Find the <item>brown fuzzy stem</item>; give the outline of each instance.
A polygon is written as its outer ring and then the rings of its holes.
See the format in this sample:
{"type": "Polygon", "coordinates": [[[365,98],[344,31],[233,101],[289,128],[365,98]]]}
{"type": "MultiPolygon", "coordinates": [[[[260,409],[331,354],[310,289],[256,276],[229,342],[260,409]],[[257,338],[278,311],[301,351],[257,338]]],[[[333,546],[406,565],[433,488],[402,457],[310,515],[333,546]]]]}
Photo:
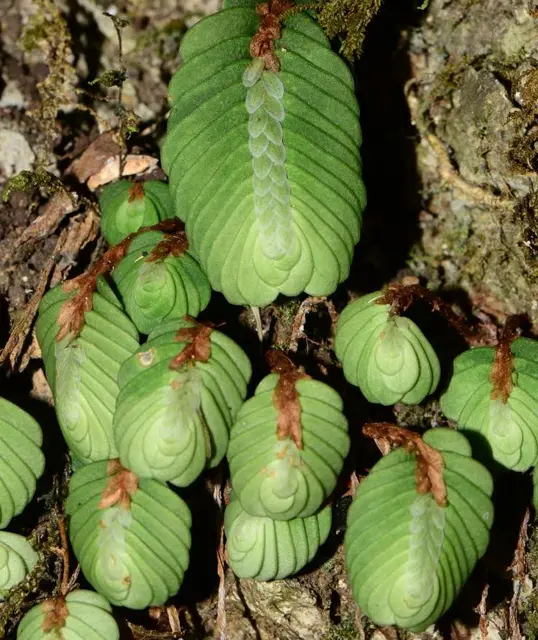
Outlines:
{"type": "Polygon", "coordinates": [[[511,344],[519,335],[519,327],[521,320],[521,316],[510,316],[507,320],[504,327],[501,331],[495,351],[495,356],[493,366],[490,375],[490,380],[493,386],[491,397],[494,400],[500,398],[505,405],[507,403],[513,388],[512,378],[513,364],[513,355],[511,351],[511,344]]]}
{"type": "Polygon", "coordinates": [[[466,341],[470,345],[483,344],[487,339],[480,326],[476,327],[469,326],[464,318],[458,314],[454,312],[450,305],[445,302],[439,297],[427,289],[417,284],[405,285],[394,284],[388,286],[383,295],[374,302],[377,304],[387,304],[391,306],[390,315],[400,315],[406,312],[409,307],[417,300],[422,300],[429,304],[433,311],[441,314],[447,321],[466,341]]]}
{"type": "Polygon", "coordinates": [[[277,439],[283,440],[291,437],[298,449],[303,449],[301,418],[301,408],[299,396],[296,387],[297,381],[308,377],[294,365],[292,361],[280,350],[271,350],[266,354],[266,359],[272,371],[279,374],[279,380],[273,393],[273,403],[277,412],[277,439]]]}
{"type": "Polygon", "coordinates": [[[442,454],[436,449],[426,444],[420,435],[408,429],[402,428],[392,424],[384,423],[367,423],[363,428],[363,434],[370,438],[384,440],[394,445],[401,446],[409,453],[416,453],[417,463],[415,472],[417,492],[422,495],[430,492],[439,506],[443,507],[447,506],[447,491],[444,479],[444,460],[442,454]]]}
{"type": "Polygon", "coordinates": [[[193,318],[185,315],[184,319],[194,323],[194,327],[183,328],[178,331],[175,340],[179,342],[185,342],[187,343],[180,353],[171,360],[168,367],[173,370],[177,370],[189,363],[194,364],[195,361],[207,362],[211,355],[211,342],[210,337],[213,330],[213,325],[209,323],[199,323],[193,318]]]}
{"type": "Polygon", "coordinates": [[[133,239],[142,233],[149,231],[161,231],[169,236],[157,245],[149,259],[158,259],[164,257],[164,251],[175,254],[174,251],[184,251],[187,247],[183,223],[175,218],[173,219],[165,220],[155,225],[141,228],[136,232],[129,235],[119,243],[109,248],[96,264],[83,274],[63,283],[63,290],[67,293],[78,289],[78,293],[63,304],[58,317],[57,323],[59,327],[56,337],[56,341],[60,341],[70,334],[74,337],[78,336],[84,327],[85,321],[84,314],[92,310],[93,302],[93,295],[97,287],[98,278],[111,272],[125,256],[133,239]],[[155,251],[159,252],[156,257],[152,257],[155,251]]]}
{"type": "Polygon", "coordinates": [[[123,467],[118,458],[108,462],[107,473],[109,479],[106,486],[102,492],[98,508],[103,509],[111,507],[116,504],[125,510],[130,510],[132,496],[138,491],[138,477],[131,471],[123,467]]]}
{"type": "Polygon", "coordinates": [[[259,28],[257,32],[253,37],[250,44],[250,53],[253,58],[262,58],[266,69],[273,72],[278,72],[280,68],[280,64],[274,50],[274,41],[279,39],[281,34],[281,18],[285,12],[295,6],[293,0],[269,0],[269,2],[256,5],[256,11],[261,18],[259,28]]]}

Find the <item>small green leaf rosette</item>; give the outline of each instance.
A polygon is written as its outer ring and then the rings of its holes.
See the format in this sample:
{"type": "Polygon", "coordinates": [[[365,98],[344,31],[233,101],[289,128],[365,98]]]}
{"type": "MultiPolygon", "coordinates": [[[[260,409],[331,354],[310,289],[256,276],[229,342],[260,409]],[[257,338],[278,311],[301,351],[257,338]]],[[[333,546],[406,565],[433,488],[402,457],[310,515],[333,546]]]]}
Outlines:
{"type": "Polygon", "coordinates": [[[492,375],[495,359],[495,347],[477,347],[464,352],[454,360],[453,373],[448,389],[440,398],[441,409],[447,417],[456,421],[459,429],[466,429],[481,434],[489,445],[493,459],[510,469],[522,472],[537,464],[538,456],[538,342],[525,338],[520,338],[512,342],[510,350],[512,357],[510,379],[511,389],[505,403],[502,395],[494,393],[492,375]]]}
{"type": "Polygon", "coordinates": [[[376,292],[356,299],[348,305],[339,317],[335,334],[335,352],[343,367],[346,380],[359,387],[367,401],[388,406],[400,402],[407,404],[418,404],[436,390],[440,377],[440,363],[432,347],[417,325],[410,319],[390,314],[390,305],[375,303],[384,293],[376,292]]]}
{"type": "Polygon", "coordinates": [[[38,560],[38,555],[32,547],[25,537],[12,533],[0,531],[0,602],[3,601],[8,591],[14,586],[22,582],[35,566],[38,560]]]}
{"type": "Polygon", "coordinates": [[[236,576],[264,581],[286,578],[298,572],[313,559],[319,548],[326,540],[330,532],[332,517],[330,506],[326,506],[316,514],[305,518],[296,518],[285,521],[277,521],[267,517],[252,516],[243,509],[239,501],[232,493],[230,504],[226,506],[224,522],[226,537],[226,545],[230,567],[236,576]]]}
{"type": "Polygon", "coordinates": [[[99,279],[96,292],[91,295],[91,311],[84,311],[77,301],[77,290],[67,293],[59,285],[46,294],[40,305],[36,331],[44,362],[47,379],[53,393],[58,421],[65,439],[71,451],[83,463],[111,458],[118,455],[112,436],[112,423],[116,400],[119,390],[117,380],[120,366],[139,346],[138,332],[121,308],[119,301],[103,279],[99,279]],[[77,338],[72,330],[62,337],[62,331],[70,327],[63,324],[79,316],[82,328],[77,338]],[[67,301],[71,306],[63,306],[67,301]]]}
{"type": "Polygon", "coordinates": [[[492,493],[493,483],[490,474],[481,464],[471,458],[471,447],[463,435],[451,429],[435,428],[424,435],[423,442],[441,454],[444,468],[442,478],[446,491],[446,506],[441,506],[431,493],[419,493],[417,486],[418,456],[401,447],[382,458],[359,485],[355,499],[348,514],[348,526],[345,538],[346,563],[355,598],[361,610],[378,625],[393,625],[419,632],[437,620],[451,605],[487,548],[493,517],[492,493]]]}
{"type": "Polygon", "coordinates": [[[101,210],[101,231],[106,240],[111,246],[120,242],[126,237],[144,227],[154,225],[166,219],[174,217],[174,206],[167,184],[161,181],[131,182],[127,180],[121,180],[104,187],[99,199],[101,210]]]}
{"type": "Polygon", "coordinates": [[[124,363],[119,375],[120,389],[114,423],[115,438],[122,463],[141,477],[151,477],[180,486],[190,485],[207,466],[212,467],[218,464],[225,455],[229,437],[229,431],[246,396],[248,383],[251,376],[251,366],[247,356],[237,344],[222,333],[190,320],[165,322],[151,333],[146,343],[124,363]]]}
{"type": "Polygon", "coordinates": [[[120,298],[129,316],[141,333],[148,334],[163,321],[188,315],[195,318],[207,305],[212,294],[207,278],[197,263],[187,250],[188,245],[184,231],[173,236],[157,231],[149,231],[141,234],[131,241],[126,255],[112,273],[112,277],[118,289],[120,298]]]}
{"type": "Polygon", "coordinates": [[[37,480],[44,472],[45,460],[41,447],[43,438],[40,426],[29,414],[7,400],[0,398],[0,529],[7,527],[12,518],[21,513],[34,496],[37,480]]]}
{"type": "Polygon", "coordinates": [[[70,481],[66,512],[70,516],[69,533],[74,552],[89,583],[112,604],[137,609],[162,605],[179,590],[189,561],[191,516],[188,508],[178,496],[164,484],[152,479],[140,479],[116,460],[92,463],[78,470],[70,481]]]}
{"type": "Polygon", "coordinates": [[[92,591],[78,589],[69,593],[65,598],[49,599],[35,606],[22,618],[17,631],[17,640],[119,640],[120,635],[118,626],[112,615],[112,609],[109,603],[100,595],[92,591]]]}
{"type": "Polygon", "coordinates": [[[227,454],[233,488],[244,509],[252,516],[268,517],[278,520],[312,516],[333,490],[349,449],[346,417],[342,414],[343,404],[340,395],[326,384],[310,379],[297,377],[291,372],[280,373],[273,373],[264,378],[258,386],[254,396],[243,405],[233,426],[227,454]]]}

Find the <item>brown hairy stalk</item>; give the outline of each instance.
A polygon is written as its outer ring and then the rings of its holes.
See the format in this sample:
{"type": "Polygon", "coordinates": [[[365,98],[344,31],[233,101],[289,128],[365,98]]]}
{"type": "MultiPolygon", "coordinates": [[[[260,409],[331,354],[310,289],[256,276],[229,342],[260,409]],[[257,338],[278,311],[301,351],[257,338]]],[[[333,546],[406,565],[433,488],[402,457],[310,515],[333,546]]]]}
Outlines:
{"type": "Polygon", "coordinates": [[[211,345],[210,336],[213,330],[213,326],[208,323],[199,323],[195,319],[188,316],[184,316],[184,320],[194,323],[194,326],[180,329],[175,336],[175,341],[187,343],[180,353],[171,360],[169,364],[169,369],[176,370],[189,363],[193,363],[197,361],[206,362],[209,360],[211,353],[211,345]]]}
{"type": "Polygon", "coordinates": [[[278,414],[277,423],[277,438],[281,440],[291,437],[298,449],[302,449],[301,405],[296,386],[297,381],[308,377],[304,372],[300,371],[282,351],[272,350],[267,353],[266,359],[273,373],[278,373],[280,377],[273,393],[273,403],[278,414]]]}
{"type": "Polygon", "coordinates": [[[415,474],[416,480],[417,492],[422,495],[431,492],[437,504],[442,507],[446,506],[447,489],[444,480],[444,462],[442,454],[436,449],[426,444],[418,433],[389,423],[367,423],[363,428],[363,434],[370,438],[384,440],[394,445],[401,446],[409,453],[416,453],[417,463],[415,474]]]}
{"type": "Polygon", "coordinates": [[[278,72],[280,68],[279,61],[274,50],[274,41],[280,38],[281,30],[281,19],[283,14],[295,5],[292,0],[269,0],[269,2],[258,4],[256,7],[256,13],[261,17],[259,29],[252,39],[250,45],[250,53],[253,58],[262,58],[266,69],[273,72],[278,72]]]}
{"type": "Polygon", "coordinates": [[[469,345],[474,346],[488,342],[488,338],[482,330],[480,326],[476,327],[470,327],[462,316],[454,312],[450,305],[429,290],[417,284],[402,285],[398,284],[393,284],[388,286],[383,295],[374,302],[380,305],[386,304],[390,305],[390,315],[402,315],[417,300],[422,300],[429,304],[433,311],[441,314],[447,321],[466,341],[469,345]]]}
{"type": "Polygon", "coordinates": [[[159,243],[152,253],[159,250],[159,256],[151,259],[157,259],[164,256],[164,249],[160,247],[170,241],[165,248],[171,252],[177,251],[185,246],[186,239],[179,240],[180,236],[184,237],[184,224],[177,219],[169,219],[152,226],[142,227],[136,232],[129,235],[119,243],[109,248],[96,264],[83,274],[64,283],[62,287],[64,292],[69,293],[78,289],[76,294],[62,305],[57,321],[59,329],[55,340],[59,342],[71,333],[74,338],[78,336],[84,327],[85,321],[84,314],[92,310],[93,302],[93,294],[97,287],[98,278],[111,272],[125,256],[133,239],[140,234],[149,231],[161,231],[170,236],[159,243]]]}
{"type": "Polygon", "coordinates": [[[109,460],[107,467],[107,473],[109,477],[107,484],[101,494],[101,499],[98,506],[99,509],[104,509],[113,506],[117,504],[125,510],[129,510],[131,505],[131,497],[135,494],[138,489],[138,478],[134,473],[123,467],[118,459],[109,460]]]}
{"type": "Polygon", "coordinates": [[[182,257],[189,247],[187,236],[184,227],[181,222],[181,228],[168,232],[163,240],[157,244],[145,261],[150,262],[161,260],[169,256],[178,257],[182,257]]]}
{"type": "Polygon", "coordinates": [[[65,621],[69,614],[66,603],[63,597],[50,599],[42,603],[41,608],[45,614],[42,625],[42,629],[44,633],[49,633],[55,629],[59,638],[61,634],[57,632],[65,625],[65,621]]]}
{"type": "Polygon", "coordinates": [[[500,398],[505,405],[507,403],[513,388],[512,380],[513,362],[513,355],[511,351],[511,344],[519,335],[519,325],[521,320],[521,316],[510,316],[507,320],[500,334],[495,351],[495,356],[493,366],[490,375],[490,380],[493,386],[491,396],[492,400],[500,398]]]}
{"type": "Polygon", "coordinates": [[[132,186],[129,191],[128,203],[132,203],[136,200],[144,198],[144,192],[143,183],[139,182],[134,182],[132,186]]]}

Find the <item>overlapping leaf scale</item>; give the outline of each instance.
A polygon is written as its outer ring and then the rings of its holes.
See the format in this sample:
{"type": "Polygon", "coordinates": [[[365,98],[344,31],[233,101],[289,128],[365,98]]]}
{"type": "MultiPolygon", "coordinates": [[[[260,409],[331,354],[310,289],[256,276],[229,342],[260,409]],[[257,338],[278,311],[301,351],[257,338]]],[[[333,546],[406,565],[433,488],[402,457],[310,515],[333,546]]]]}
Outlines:
{"type": "Polygon", "coordinates": [[[426,443],[442,452],[445,466],[444,479],[447,489],[447,507],[439,507],[431,494],[419,495],[416,489],[416,457],[401,448],[390,453],[377,463],[366,478],[359,485],[355,500],[349,511],[345,542],[346,562],[355,597],[362,611],[377,624],[398,626],[416,631],[423,630],[440,617],[450,606],[486,549],[493,518],[493,506],[491,500],[493,485],[489,472],[479,463],[471,458],[471,448],[464,436],[453,430],[438,428],[425,433],[424,439],[426,443]]]}
{"type": "Polygon", "coordinates": [[[359,387],[368,402],[390,405],[400,402],[408,404],[418,404],[427,396],[436,390],[440,377],[440,363],[432,347],[417,325],[411,319],[389,315],[389,305],[376,304],[376,300],[381,296],[381,292],[376,292],[357,299],[348,305],[341,314],[337,325],[335,337],[335,353],[343,365],[345,377],[353,384],[359,387]]]}
{"type": "Polygon", "coordinates": [[[316,296],[330,294],[348,275],[353,249],[359,237],[361,214],[365,201],[358,150],[361,138],[352,77],[342,60],[332,52],[321,28],[305,14],[288,18],[275,48],[282,69],[277,74],[262,70],[259,61],[251,59],[248,46],[260,23],[253,6],[233,6],[201,21],[186,34],[181,48],[184,64],[171,81],[169,90],[172,108],[162,159],[176,204],[177,215],[185,222],[191,246],[215,289],[223,292],[231,303],[266,305],[280,293],[292,296],[304,291],[316,296]]]}
{"type": "Polygon", "coordinates": [[[191,321],[166,322],[152,333],[141,349],[125,362],[120,372],[120,391],[114,423],[115,438],[122,463],[141,477],[153,477],[163,481],[169,481],[178,486],[185,486],[193,482],[206,466],[214,467],[225,455],[229,437],[229,430],[246,395],[251,369],[249,359],[238,345],[219,331],[213,330],[210,337],[211,355],[207,362],[190,362],[177,370],[171,370],[168,363],[189,345],[175,339],[179,329],[193,327],[191,321]]]}
{"type": "Polygon", "coordinates": [[[39,424],[27,413],[7,400],[0,398],[0,529],[5,528],[14,516],[18,515],[32,499],[35,492],[37,479],[43,474],[45,463],[45,459],[41,449],[43,436],[39,424]]]}
{"type": "Polygon", "coordinates": [[[490,378],[495,355],[493,347],[474,348],[463,353],[455,359],[453,373],[448,389],[441,398],[441,407],[446,416],[458,422],[458,427],[480,433],[486,440],[490,448],[492,457],[501,464],[513,470],[525,471],[536,464],[538,459],[538,343],[534,340],[520,338],[512,343],[513,365],[514,370],[512,375],[513,387],[507,402],[503,403],[501,398],[492,399],[493,387],[490,378]]]}
{"type": "Polygon", "coordinates": [[[298,572],[313,559],[319,548],[326,540],[330,531],[332,519],[331,506],[326,506],[318,513],[306,518],[297,518],[286,521],[279,521],[266,517],[252,516],[245,511],[233,493],[231,503],[226,507],[224,522],[229,563],[234,573],[241,578],[250,578],[262,581],[286,578],[298,572]]]}
{"type": "Polygon", "coordinates": [[[310,379],[301,379],[296,384],[301,410],[302,448],[298,449],[292,438],[279,439],[277,435],[277,422],[278,416],[273,397],[274,391],[279,379],[279,374],[270,374],[258,385],[255,395],[243,405],[232,428],[227,455],[230,468],[232,486],[244,509],[251,515],[283,520],[313,515],[333,490],[349,449],[349,437],[347,431],[347,421],[342,412],[343,404],[340,395],[326,384],[310,379]]]}
{"type": "Polygon", "coordinates": [[[25,537],[12,533],[0,531],[0,602],[4,600],[4,595],[10,589],[24,580],[29,572],[33,569],[38,560],[38,555],[32,547],[25,537]]]}
{"type": "Polygon", "coordinates": [[[68,593],[64,600],[47,600],[33,607],[22,619],[18,626],[17,635],[17,640],[119,640],[120,635],[118,626],[112,615],[112,609],[110,605],[101,595],[89,590],[78,589],[68,593]],[[55,611],[59,614],[57,625],[53,624],[55,611]]]}
{"type": "Polygon", "coordinates": [[[54,396],[57,418],[67,444],[76,457],[82,462],[108,459],[118,455],[112,436],[112,422],[118,391],[117,378],[121,363],[139,347],[138,331],[123,311],[118,300],[104,280],[99,280],[97,292],[93,294],[93,309],[85,314],[85,324],[79,336],[74,339],[69,336],[57,343],[56,336],[59,329],[57,319],[63,303],[75,293],[66,294],[60,285],[48,292],[41,302],[36,327],[36,334],[42,353],[47,378],[54,396]]]}
{"type": "Polygon", "coordinates": [[[126,180],[122,180],[105,186],[99,198],[101,210],[101,231],[107,242],[111,245],[117,244],[130,234],[135,232],[142,227],[154,225],[165,219],[174,217],[174,204],[167,184],[156,180],[137,183],[126,180]]]}
{"type": "Polygon", "coordinates": [[[131,242],[126,255],[112,273],[112,277],[117,287],[120,298],[130,318],[141,333],[148,334],[161,322],[175,318],[181,318],[186,315],[195,317],[208,305],[211,294],[211,289],[207,278],[194,258],[186,250],[181,256],[169,255],[157,260],[151,259],[151,253],[166,236],[159,231],[150,231],[141,234],[131,242]]]}
{"type": "Polygon", "coordinates": [[[74,552],[89,583],[113,604],[141,610],[149,606],[159,606],[178,591],[189,562],[191,515],[185,503],[166,485],[153,479],[138,479],[137,489],[130,497],[130,505],[126,506],[121,502],[100,509],[103,492],[110,480],[108,461],[91,463],[77,471],[70,481],[66,512],[70,518],[69,535],[74,552]]]}

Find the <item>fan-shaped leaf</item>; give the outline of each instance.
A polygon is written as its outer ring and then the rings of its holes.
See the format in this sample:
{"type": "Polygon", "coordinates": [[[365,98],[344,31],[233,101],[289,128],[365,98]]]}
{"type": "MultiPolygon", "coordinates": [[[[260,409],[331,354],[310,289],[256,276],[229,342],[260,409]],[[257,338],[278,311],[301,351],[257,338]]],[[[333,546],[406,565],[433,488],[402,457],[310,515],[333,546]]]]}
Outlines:
{"type": "Polygon", "coordinates": [[[157,231],[143,233],[131,242],[126,256],[113,271],[112,277],[117,286],[120,297],[128,314],[140,332],[148,335],[160,322],[187,315],[195,317],[208,305],[211,293],[209,282],[197,263],[187,251],[186,239],[182,246],[175,246],[172,240],[169,248],[165,247],[160,258],[160,246],[167,243],[166,235],[157,231]]]}
{"type": "Polygon", "coordinates": [[[141,349],[126,361],[120,372],[120,390],[114,422],[115,436],[122,463],[142,477],[152,477],[184,487],[194,481],[207,465],[212,466],[218,464],[225,454],[228,443],[229,430],[245,397],[251,373],[250,361],[238,345],[217,330],[207,330],[205,337],[200,333],[207,329],[190,321],[183,320],[164,323],[153,332],[141,349]],[[193,352],[195,347],[207,351],[201,356],[193,352]],[[177,368],[178,356],[185,361],[177,368]]]}
{"type": "Polygon", "coordinates": [[[41,450],[42,440],[42,432],[38,423],[24,411],[8,401],[0,397],[0,529],[5,528],[14,516],[19,514],[31,500],[35,492],[37,479],[43,474],[45,463],[45,459],[41,450]]]}
{"type": "Polygon", "coordinates": [[[120,635],[118,627],[111,613],[111,606],[103,597],[92,591],[78,589],[69,593],[65,598],[49,599],[33,607],[22,619],[18,627],[17,634],[17,640],[119,640],[120,635]]]}
{"type": "Polygon", "coordinates": [[[73,549],[86,578],[97,591],[113,604],[138,609],[161,605],[179,590],[189,560],[191,515],[185,503],[165,485],[152,479],[140,479],[115,461],[91,463],[77,471],[71,479],[66,511],[70,518],[69,533],[73,549]]]}
{"type": "Polygon", "coordinates": [[[177,214],[185,223],[192,250],[208,275],[212,287],[237,304],[266,305],[280,294],[296,295],[303,291],[316,295],[329,295],[348,275],[354,246],[359,238],[361,214],[365,201],[358,150],[361,138],[353,80],[344,62],[333,53],[321,28],[306,14],[287,18],[274,45],[271,71],[265,58],[251,56],[251,42],[261,25],[253,3],[226,9],[197,23],[185,36],[181,45],[183,65],[173,78],[169,88],[172,110],[162,156],[163,167],[168,174],[177,214]]]}
{"type": "Polygon", "coordinates": [[[267,517],[251,516],[242,508],[240,502],[232,495],[232,499],[225,512],[225,527],[228,556],[231,568],[238,577],[265,580],[283,579],[300,571],[316,554],[319,548],[327,539],[331,525],[331,507],[327,506],[315,515],[305,518],[297,518],[286,521],[277,521],[267,517]]]}
{"type": "Polygon", "coordinates": [[[60,285],[51,290],[42,300],[36,333],[42,352],[47,378],[53,392],[58,420],[68,446],[81,461],[87,462],[105,459],[118,455],[112,437],[112,422],[118,390],[117,377],[121,364],[139,346],[138,331],[120,308],[120,304],[107,284],[102,279],[98,285],[98,292],[93,294],[92,310],[84,314],[85,324],[79,336],[74,339],[70,334],[59,342],[56,338],[59,330],[58,319],[64,302],[77,292],[66,294],[60,285]]]}
{"type": "Polygon", "coordinates": [[[34,567],[38,560],[38,555],[27,540],[22,536],[13,533],[0,532],[0,601],[2,601],[7,591],[25,579],[27,575],[34,567]]]}
{"type": "Polygon", "coordinates": [[[407,404],[417,404],[436,389],[440,376],[440,366],[438,358],[427,340],[416,324],[408,318],[389,315],[389,305],[375,304],[382,295],[379,291],[357,299],[347,306],[341,314],[337,325],[335,339],[335,353],[343,365],[345,377],[353,384],[359,387],[368,401],[385,405],[391,405],[401,401],[407,404]]]}
{"type": "Polygon", "coordinates": [[[356,497],[348,515],[348,527],[345,539],[346,562],[355,597],[362,610],[377,624],[398,626],[418,631],[425,629],[448,609],[472,571],[477,561],[485,552],[493,519],[493,506],[490,499],[493,488],[491,476],[483,466],[471,458],[471,449],[465,437],[453,430],[438,428],[424,434],[424,442],[442,453],[444,464],[444,481],[447,491],[447,506],[439,506],[431,493],[418,494],[415,456],[402,448],[393,451],[379,461],[359,485],[356,497]]]}
{"type": "Polygon", "coordinates": [[[495,348],[485,347],[474,348],[463,353],[455,359],[453,374],[448,388],[441,398],[441,407],[445,415],[457,422],[459,428],[478,432],[485,438],[491,450],[491,455],[496,461],[509,468],[519,471],[525,471],[536,464],[538,459],[538,342],[529,339],[521,338],[511,344],[512,362],[512,388],[506,403],[494,393],[494,386],[491,378],[495,356],[495,348]]]}
{"type": "Polygon", "coordinates": [[[342,401],[337,392],[323,383],[309,379],[300,379],[295,384],[300,410],[300,443],[294,435],[278,434],[279,415],[277,397],[280,374],[269,374],[257,387],[255,395],[243,405],[233,426],[227,455],[230,467],[232,485],[244,509],[251,515],[283,520],[313,515],[332,491],[349,449],[349,438],[347,432],[347,421],[342,412],[342,401]]]}
{"type": "Polygon", "coordinates": [[[99,199],[101,210],[101,229],[104,237],[110,245],[117,244],[130,234],[137,231],[142,227],[154,225],[163,220],[174,217],[174,206],[167,184],[161,181],[131,182],[124,179],[104,187],[99,199]]]}

